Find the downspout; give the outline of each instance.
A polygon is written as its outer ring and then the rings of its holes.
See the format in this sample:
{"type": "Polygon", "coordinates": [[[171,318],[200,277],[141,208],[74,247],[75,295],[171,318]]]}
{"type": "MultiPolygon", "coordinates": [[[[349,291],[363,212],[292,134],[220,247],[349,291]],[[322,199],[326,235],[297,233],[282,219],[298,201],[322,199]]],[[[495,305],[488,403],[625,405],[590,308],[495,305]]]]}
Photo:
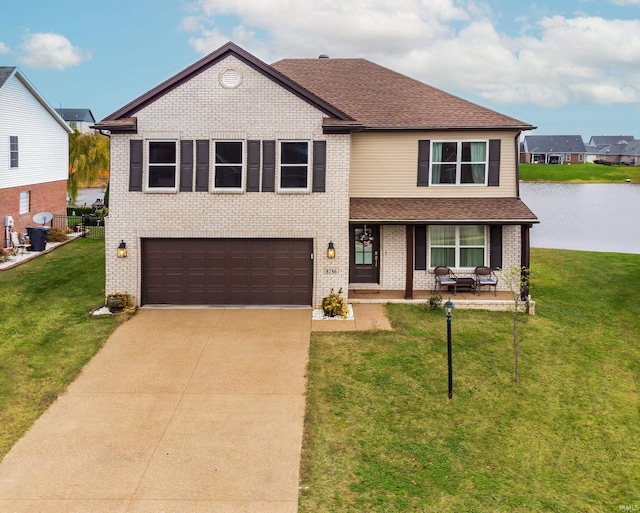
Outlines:
{"type": "Polygon", "coordinates": [[[519,172],[520,150],[520,143],[519,139],[522,132],[520,130],[515,137],[516,161],[515,165],[516,165],[515,169],[516,173],[516,197],[520,200],[520,189],[519,185],[520,181],[519,172]]]}

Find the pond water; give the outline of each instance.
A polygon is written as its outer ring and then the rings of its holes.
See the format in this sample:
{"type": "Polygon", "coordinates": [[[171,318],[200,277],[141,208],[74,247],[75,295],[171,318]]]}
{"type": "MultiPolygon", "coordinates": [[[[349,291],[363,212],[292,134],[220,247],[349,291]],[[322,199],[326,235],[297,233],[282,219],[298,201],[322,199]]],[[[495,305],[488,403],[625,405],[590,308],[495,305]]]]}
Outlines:
{"type": "Polygon", "coordinates": [[[104,200],[104,196],[106,189],[105,187],[101,187],[97,188],[81,188],[78,190],[78,194],[76,202],[76,206],[91,206],[97,199],[104,200]]]}
{"type": "Polygon", "coordinates": [[[580,184],[520,183],[521,198],[537,216],[540,222],[531,229],[531,247],[629,253],[640,254],[640,185],[630,184],[580,184]]]}

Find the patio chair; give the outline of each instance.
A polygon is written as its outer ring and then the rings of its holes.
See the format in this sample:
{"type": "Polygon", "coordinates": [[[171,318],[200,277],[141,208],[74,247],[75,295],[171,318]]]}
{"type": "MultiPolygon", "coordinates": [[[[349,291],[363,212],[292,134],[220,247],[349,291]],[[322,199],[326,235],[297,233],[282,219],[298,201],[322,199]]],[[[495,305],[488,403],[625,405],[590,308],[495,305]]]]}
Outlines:
{"type": "Polygon", "coordinates": [[[454,290],[454,296],[456,293],[457,277],[452,271],[449,267],[443,266],[437,266],[434,270],[435,280],[434,293],[437,289],[441,290],[442,286],[453,286],[454,290]]]}
{"type": "Polygon", "coordinates": [[[489,267],[485,266],[479,266],[475,268],[474,273],[476,284],[476,289],[482,286],[494,287],[494,296],[498,295],[497,294],[497,288],[498,278],[496,274],[489,267]]]}
{"type": "Polygon", "coordinates": [[[25,238],[21,237],[20,237],[18,232],[12,231],[11,234],[11,239],[12,245],[15,249],[21,253],[24,253],[27,247],[27,245],[25,242],[25,238]]]}

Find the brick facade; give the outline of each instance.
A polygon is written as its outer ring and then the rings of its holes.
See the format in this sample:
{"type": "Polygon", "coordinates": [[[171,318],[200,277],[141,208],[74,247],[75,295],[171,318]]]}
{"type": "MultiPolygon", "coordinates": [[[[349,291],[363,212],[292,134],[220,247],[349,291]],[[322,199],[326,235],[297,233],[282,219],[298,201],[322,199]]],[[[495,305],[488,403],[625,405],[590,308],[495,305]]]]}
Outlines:
{"type": "Polygon", "coordinates": [[[163,237],[311,238],[314,242],[314,271],[313,304],[318,306],[332,288],[347,291],[349,266],[348,190],[350,135],[324,135],[321,127],[324,114],[234,57],[228,57],[157,100],[137,113],[138,133],[134,135],[112,135],[110,209],[106,224],[106,293],[129,293],[139,302],[141,295],[141,239],[163,237]],[[323,140],[327,142],[326,193],[210,191],[206,192],[129,192],[129,139],[142,139],[146,174],[146,142],[152,139],[175,140],[307,140],[323,140]],[[219,82],[220,74],[228,69],[236,69],[242,76],[242,84],[236,89],[225,89],[219,82]],[[127,259],[116,259],[116,249],[120,240],[126,241],[128,252],[127,259]],[[328,242],[333,240],[337,258],[330,260],[325,256],[328,242]]]}
{"type": "MultiPolygon", "coordinates": [[[[65,215],[66,211],[66,200],[67,180],[61,180],[52,182],[0,189],[0,211],[5,215],[13,216],[14,222],[14,226],[13,231],[20,233],[26,233],[26,227],[34,225],[33,216],[37,213],[46,211],[55,214],[65,215]],[[30,199],[29,212],[20,215],[20,194],[26,191],[30,192],[30,199]]],[[[3,248],[7,246],[5,231],[3,229],[1,237],[3,248]]],[[[4,217],[1,221],[4,227],[4,217]]]]}

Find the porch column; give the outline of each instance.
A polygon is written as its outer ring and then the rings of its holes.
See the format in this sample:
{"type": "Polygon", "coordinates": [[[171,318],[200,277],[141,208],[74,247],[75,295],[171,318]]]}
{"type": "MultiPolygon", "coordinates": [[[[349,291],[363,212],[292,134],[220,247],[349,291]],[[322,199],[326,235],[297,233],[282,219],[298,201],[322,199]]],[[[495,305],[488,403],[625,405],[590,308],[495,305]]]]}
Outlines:
{"type": "Polygon", "coordinates": [[[522,272],[525,279],[525,284],[523,288],[521,300],[526,300],[529,293],[528,282],[530,263],[530,229],[532,225],[528,224],[529,225],[521,225],[521,268],[525,268],[528,270],[522,272]]]}
{"type": "Polygon", "coordinates": [[[406,270],[405,299],[413,299],[413,280],[414,258],[414,229],[413,225],[406,224],[406,270]]]}

